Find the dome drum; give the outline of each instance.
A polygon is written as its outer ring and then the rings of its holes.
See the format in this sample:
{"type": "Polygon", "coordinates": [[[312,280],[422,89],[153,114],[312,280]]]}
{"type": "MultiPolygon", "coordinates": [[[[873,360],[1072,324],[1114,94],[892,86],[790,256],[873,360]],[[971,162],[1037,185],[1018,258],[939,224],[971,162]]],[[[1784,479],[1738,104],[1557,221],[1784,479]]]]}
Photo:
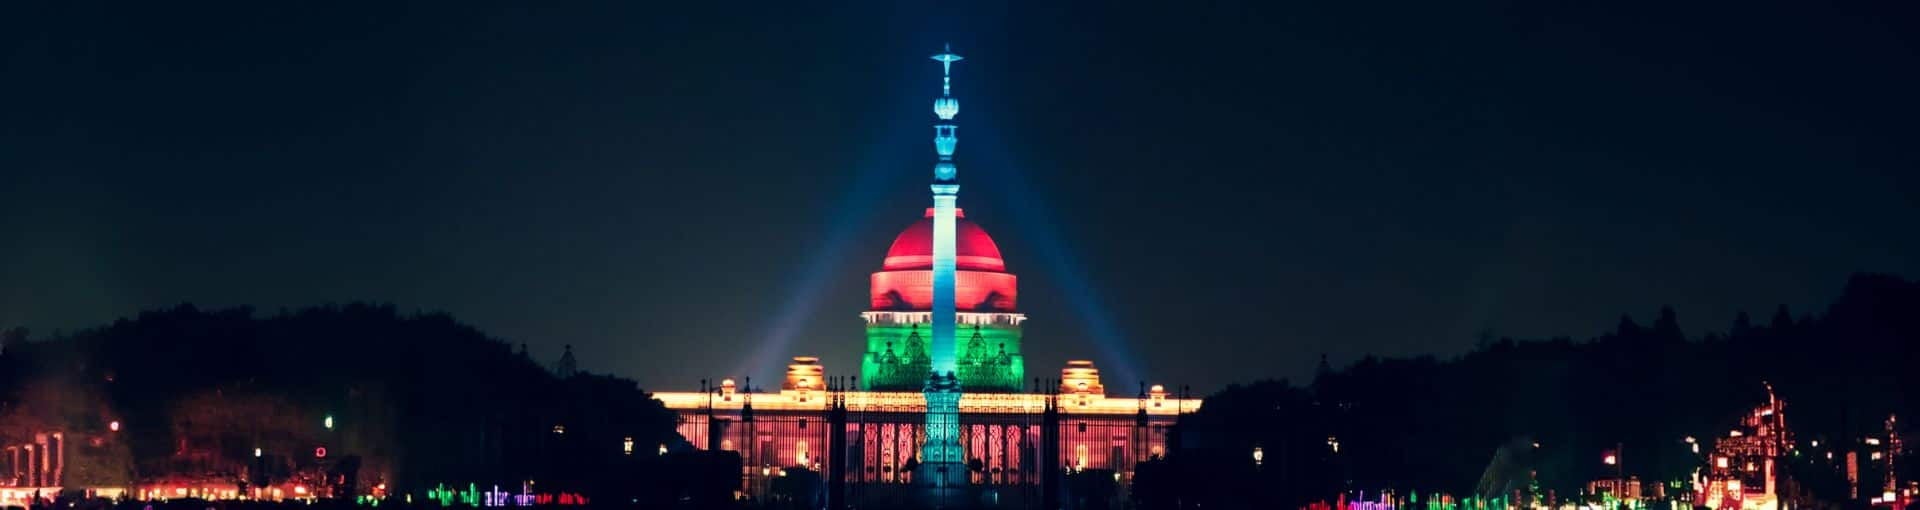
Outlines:
{"type": "MultiPolygon", "coordinates": [[[[955,271],[955,303],[958,311],[985,312],[1012,312],[1016,310],[1017,290],[1017,276],[1007,273],[972,271],[955,271]]],[[[917,311],[930,309],[933,295],[932,271],[885,271],[872,274],[870,292],[872,310],[880,311],[917,311]]]]}

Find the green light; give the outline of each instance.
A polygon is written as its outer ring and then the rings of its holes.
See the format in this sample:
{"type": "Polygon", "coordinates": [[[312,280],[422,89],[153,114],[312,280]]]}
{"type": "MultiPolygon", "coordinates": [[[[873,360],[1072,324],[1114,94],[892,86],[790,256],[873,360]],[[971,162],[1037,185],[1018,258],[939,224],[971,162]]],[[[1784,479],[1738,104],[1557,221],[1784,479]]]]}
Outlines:
{"type": "MultiPolygon", "coordinates": [[[[919,391],[925,385],[930,367],[926,364],[931,358],[928,351],[930,330],[923,325],[875,323],[867,326],[867,350],[861,362],[861,384],[865,389],[888,391],[919,391]],[[890,346],[897,362],[891,369],[884,361],[890,346]],[[911,358],[922,360],[918,363],[910,363],[911,358]]],[[[1002,392],[1015,392],[1023,389],[1024,373],[1024,358],[1021,347],[1021,330],[1019,326],[995,325],[981,325],[977,331],[970,326],[963,327],[955,346],[962,388],[967,391],[1002,392]],[[1006,364],[1000,364],[1002,347],[1006,355],[1006,364]]]]}
{"type": "Polygon", "coordinates": [[[323,423],[325,428],[330,430],[334,428],[334,419],[330,414],[324,417],[323,423]]]}

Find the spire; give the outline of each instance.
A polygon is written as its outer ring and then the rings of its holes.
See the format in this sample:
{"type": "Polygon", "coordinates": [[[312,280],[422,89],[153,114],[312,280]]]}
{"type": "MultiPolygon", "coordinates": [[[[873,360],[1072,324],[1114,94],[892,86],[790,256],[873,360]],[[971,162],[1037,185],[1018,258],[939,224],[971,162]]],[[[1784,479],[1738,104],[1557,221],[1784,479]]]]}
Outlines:
{"type": "Polygon", "coordinates": [[[942,95],[934,101],[934,113],[943,122],[935,126],[936,130],[935,146],[939,161],[935,167],[935,184],[953,184],[957,179],[957,169],[951,160],[957,143],[956,126],[950,123],[959,111],[958,101],[951,96],[951,65],[964,58],[952,52],[949,45],[942,54],[932,56],[933,60],[941,62],[943,66],[942,95]]]}

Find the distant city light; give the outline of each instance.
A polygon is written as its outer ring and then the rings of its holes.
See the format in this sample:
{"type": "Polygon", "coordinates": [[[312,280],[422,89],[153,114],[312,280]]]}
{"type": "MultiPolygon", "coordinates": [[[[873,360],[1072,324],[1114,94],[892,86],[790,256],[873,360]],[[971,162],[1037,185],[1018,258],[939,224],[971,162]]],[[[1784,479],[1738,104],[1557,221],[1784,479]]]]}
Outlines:
{"type": "Polygon", "coordinates": [[[1811,442],[1811,446],[1816,448],[1819,447],[1820,443],[1818,440],[1812,440],[1811,442]]]}
{"type": "Polygon", "coordinates": [[[255,447],[253,453],[254,457],[258,458],[262,457],[263,452],[261,448],[255,447]]]}
{"type": "Polygon", "coordinates": [[[622,445],[623,455],[632,455],[634,442],[633,437],[623,437],[622,445]]]}
{"type": "Polygon", "coordinates": [[[667,446],[663,443],[658,446],[658,455],[665,455],[668,451],[667,446]]]}
{"type": "Polygon", "coordinates": [[[1691,436],[1686,436],[1684,439],[1685,442],[1691,444],[1697,443],[1696,437],[1691,436]]]}
{"type": "Polygon", "coordinates": [[[1745,434],[1741,431],[1737,430],[1731,430],[1729,433],[1729,437],[1741,437],[1745,434]]]}
{"type": "Polygon", "coordinates": [[[324,416],[323,424],[325,428],[330,430],[334,428],[334,418],[330,415],[324,416]]]}
{"type": "Polygon", "coordinates": [[[1606,454],[1603,459],[1603,463],[1607,465],[1616,465],[1618,462],[1617,456],[1613,454],[1606,454]]]}
{"type": "Polygon", "coordinates": [[[1865,444],[1870,445],[1880,445],[1881,443],[1879,438],[1870,437],[1865,439],[1865,444]]]}
{"type": "Polygon", "coordinates": [[[552,429],[552,433],[559,435],[565,433],[565,427],[557,423],[552,429]]]}
{"type": "Polygon", "coordinates": [[[1252,457],[1256,466],[1258,466],[1262,464],[1264,457],[1263,448],[1255,446],[1252,451],[1252,457]]]}
{"type": "Polygon", "coordinates": [[[109,430],[113,432],[118,432],[121,428],[121,423],[116,420],[109,423],[109,430]]]}

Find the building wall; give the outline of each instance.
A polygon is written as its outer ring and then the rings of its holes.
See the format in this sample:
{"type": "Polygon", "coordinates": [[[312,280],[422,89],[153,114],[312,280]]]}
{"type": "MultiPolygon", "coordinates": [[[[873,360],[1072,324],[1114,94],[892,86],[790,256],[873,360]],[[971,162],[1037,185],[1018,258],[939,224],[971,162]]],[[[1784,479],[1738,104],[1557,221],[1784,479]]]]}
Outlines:
{"type": "MultiPolygon", "coordinates": [[[[834,454],[847,454],[846,480],[851,484],[911,484],[911,464],[924,440],[924,416],[918,412],[880,411],[850,411],[844,428],[846,452],[833,452],[829,447],[830,426],[826,410],[756,411],[748,422],[739,409],[692,409],[679,409],[678,432],[698,449],[717,448],[741,454],[743,462],[743,494],[762,497],[772,479],[781,476],[783,469],[803,467],[824,473],[834,454]]],[[[1120,475],[1121,483],[1130,483],[1135,465],[1166,451],[1168,432],[1178,415],[1160,414],[1148,416],[1143,427],[1137,415],[1113,414],[1060,414],[1057,457],[1064,470],[1109,470],[1120,475]]],[[[974,485],[1030,486],[1039,484],[1046,466],[1040,464],[1044,440],[1042,412],[961,413],[961,441],[971,467],[977,459],[979,469],[969,473],[974,485]]]]}
{"type": "MultiPolygon", "coordinates": [[[[971,392],[1012,392],[1024,390],[1025,377],[1021,340],[1022,332],[1018,319],[995,321],[962,316],[955,334],[955,358],[962,366],[962,386],[971,392]],[[973,335],[977,332],[982,341],[977,353],[969,353],[973,335]],[[996,369],[990,364],[997,363],[1003,348],[1008,358],[1004,367],[996,369]]],[[[862,356],[861,381],[863,389],[878,391],[920,391],[929,376],[927,365],[909,365],[910,358],[917,352],[909,350],[911,334],[918,333],[918,359],[930,359],[931,329],[929,324],[881,320],[868,323],[866,329],[867,352],[862,356]],[[884,369],[883,357],[890,348],[901,363],[892,373],[884,369]]]]}

